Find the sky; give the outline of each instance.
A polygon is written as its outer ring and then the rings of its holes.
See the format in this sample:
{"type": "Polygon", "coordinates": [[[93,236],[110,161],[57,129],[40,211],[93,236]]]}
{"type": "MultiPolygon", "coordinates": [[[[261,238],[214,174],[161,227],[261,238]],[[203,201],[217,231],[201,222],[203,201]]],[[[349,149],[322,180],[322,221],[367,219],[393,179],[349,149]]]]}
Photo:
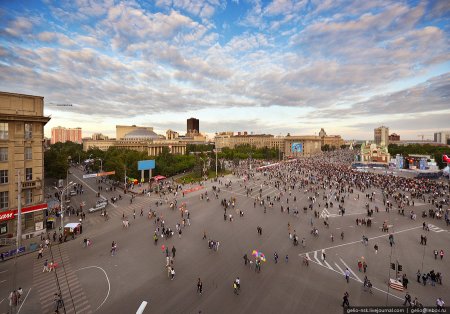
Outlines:
{"type": "Polygon", "coordinates": [[[81,0],[0,0],[0,91],[45,96],[45,114],[52,117],[44,129],[48,136],[54,126],[82,127],[84,137],[96,132],[115,137],[115,125],[152,126],[162,135],[168,129],[186,133],[186,119],[193,117],[200,119],[200,131],[210,136],[221,131],[243,131],[280,135],[314,135],[323,127],[328,134],[340,134],[346,139],[373,139],[373,128],[385,125],[404,139],[419,139],[418,134],[431,139],[434,132],[450,129],[450,0],[402,1],[376,0],[307,0],[303,1],[283,0],[264,1],[260,0],[163,0],[147,1],[81,0]]]}

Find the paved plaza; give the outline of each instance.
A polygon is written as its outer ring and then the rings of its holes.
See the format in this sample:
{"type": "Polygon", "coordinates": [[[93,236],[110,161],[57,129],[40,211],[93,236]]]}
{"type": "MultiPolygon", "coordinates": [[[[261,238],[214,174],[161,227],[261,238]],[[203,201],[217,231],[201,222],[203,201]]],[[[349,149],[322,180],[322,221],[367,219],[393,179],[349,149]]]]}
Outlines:
{"type": "MultiPolygon", "coordinates": [[[[122,190],[106,191],[107,184],[103,184],[102,196],[109,199],[120,194],[122,199],[107,207],[109,219],[105,219],[99,212],[88,214],[83,224],[83,233],[72,240],[60,245],[56,243],[44,251],[43,258],[37,259],[37,253],[29,254],[0,264],[0,313],[7,313],[9,306],[8,296],[14,282],[24,290],[23,302],[13,309],[15,313],[54,313],[54,293],[61,287],[66,313],[135,313],[143,301],[149,302],[143,313],[342,313],[342,299],[345,292],[349,292],[349,301],[352,306],[386,305],[399,306],[403,304],[405,293],[388,288],[387,281],[396,275],[390,268],[390,263],[400,263],[403,268],[399,275],[405,274],[409,280],[407,292],[425,306],[435,306],[436,298],[441,297],[449,304],[450,290],[447,277],[450,273],[449,253],[450,233],[444,219],[422,218],[421,213],[435,207],[428,203],[428,195],[404,208],[405,215],[400,215],[392,194],[387,199],[394,203],[390,211],[386,212],[381,189],[370,187],[363,191],[355,186],[352,192],[339,190],[330,177],[321,181],[312,172],[301,176],[306,180],[285,191],[284,185],[276,187],[276,179],[263,172],[252,171],[253,177],[248,181],[248,174],[242,168],[240,173],[221,178],[219,182],[205,182],[204,188],[183,195],[182,190],[165,196],[137,194],[131,202],[131,192],[124,195],[122,190]],[[428,273],[433,270],[442,274],[442,284],[424,286],[415,279],[417,271],[428,273]],[[156,218],[148,219],[150,209],[175,233],[170,238],[158,236],[157,245],[154,240],[154,233],[157,228],[156,218]],[[175,274],[173,281],[167,275],[165,245],[171,257],[173,246],[177,250],[173,263],[175,274]],[[357,219],[367,219],[366,203],[371,210],[378,206],[379,211],[373,213],[371,226],[356,224],[357,219]],[[180,207],[184,205],[190,214],[180,236],[175,225],[182,222],[180,207]],[[253,250],[264,253],[266,258],[262,263],[260,272],[255,272],[253,250]],[[42,272],[45,259],[57,261],[56,272],[42,272]],[[336,198],[338,194],[344,198],[345,215],[340,214],[336,198]],[[372,294],[362,287],[365,275],[372,282],[372,294]],[[233,282],[238,276],[240,280],[239,295],[233,292],[233,282]],[[208,247],[208,240],[219,241],[217,251],[208,247]],[[366,273],[358,270],[358,261],[365,262],[367,267],[366,273]],[[434,249],[445,252],[443,259],[433,256],[434,249]],[[224,217],[223,199],[231,203],[224,217]],[[203,285],[202,294],[196,292],[199,277],[203,285]],[[83,238],[89,238],[93,242],[88,248],[83,245],[83,238]],[[117,244],[116,254],[112,256],[111,245],[114,240],[117,244]],[[421,234],[427,236],[427,245],[420,245],[421,234]],[[299,245],[294,245],[291,236],[298,235],[299,245]],[[253,261],[245,266],[244,253],[253,261]],[[310,234],[313,227],[318,229],[318,237],[310,234]],[[395,244],[391,247],[388,237],[392,233],[395,244]],[[124,217],[130,221],[129,227],[123,227],[124,217]],[[349,284],[345,279],[346,268],[350,273],[349,284]],[[410,210],[417,214],[416,220],[410,218],[410,210]],[[383,223],[389,227],[389,232],[382,232],[383,223]],[[369,240],[367,246],[362,243],[363,235],[369,240]],[[333,202],[333,207],[325,208],[325,202],[333,202]],[[423,230],[423,222],[429,225],[429,231],[423,230]],[[216,198],[213,186],[220,189],[216,198]],[[309,259],[309,267],[303,264],[305,258],[309,259]],[[170,204],[176,200],[177,204],[171,209],[170,204]],[[279,258],[274,260],[275,251],[279,258]],[[161,199],[162,205],[155,205],[161,199]],[[371,201],[366,194],[374,197],[371,201]]],[[[73,197],[72,204],[77,208],[79,203],[86,202],[85,210],[96,203],[99,184],[95,179],[82,179],[82,170],[72,168],[71,180],[83,184],[84,193],[73,197]]],[[[292,168],[283,167],[279,171],[288,175],[292,168]]],[[[78,220],[77,216],[65,217],[65,222],[78,220]]],[[[186,185],[183,190],[195,187],[186,185]]]]}

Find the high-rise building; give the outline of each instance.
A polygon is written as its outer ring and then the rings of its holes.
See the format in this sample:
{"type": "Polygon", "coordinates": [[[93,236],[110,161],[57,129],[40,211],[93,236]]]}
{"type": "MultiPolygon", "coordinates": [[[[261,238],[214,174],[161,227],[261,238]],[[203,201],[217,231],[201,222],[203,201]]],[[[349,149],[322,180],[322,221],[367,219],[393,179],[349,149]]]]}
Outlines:
{"type": "Polygon", "coordinates": [[[375,144],[382,146],[388,146],[389,144],[389,128],[384,126],[380,126],[380,127],[374,129],[374,140],[375,144]]]}
{"type": "Polygon", "coordinates": [[[389,135],[389,142],[396,142],[400,141],[400,135],[399,135],[395,133],[391,133],[393,134],[389,135]]]}
{"type": "Polygon", "coordinates": [[[187,133],[190,134],[196,133],[200,133],[199,130],[199,119],[193,118],[189,118],[191,119],[187,119],[187,133]]]}
{"type": "Polygon", "coordinates": [[[441,143],[441,144],[445,144],[449,145],[450,136],[450,132],[437,132],[435,133],[434,134],[434,142],[441,143]]]}
{"type": "Polygon", "coordinates": [[[51,144],[56,144],[54,143],[60,142],[64,143],[69,141],[81,144],[82,142],[82,129],[78,127],[79,128],[66,128],[58,126],[51,129],[51,144]]]}
{"type": "Polygon", "coordinates": [[[44,126],[51,118],[44,116],[44,97],[0,92],[0,237],[13,237],[17,231],[18,198],[19,194],[18,185],[20,176],[20,193],[22,218],[21,227],[23,238],[41,234],[46,229],[45,218],[45,210],[47,206],[44,197],[44,160],[43,156],[44,126]]]}

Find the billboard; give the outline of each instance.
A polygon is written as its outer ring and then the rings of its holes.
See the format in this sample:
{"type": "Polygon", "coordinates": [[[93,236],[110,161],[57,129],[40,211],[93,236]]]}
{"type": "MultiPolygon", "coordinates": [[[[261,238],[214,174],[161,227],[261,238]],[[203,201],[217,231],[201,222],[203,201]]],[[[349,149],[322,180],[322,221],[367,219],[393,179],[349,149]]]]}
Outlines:
{"type": "Polygon", "coordinates": [[[303,151],[303,144],[301,143],[292,143],[291,149],[293,153],[302,153],[303,151]]]}
{"type": "Polygon", "coordinates": [[[150,170],[155,168],[155,160],[141,160],[143,161],[138,161],[138,170],[150,170]]]}

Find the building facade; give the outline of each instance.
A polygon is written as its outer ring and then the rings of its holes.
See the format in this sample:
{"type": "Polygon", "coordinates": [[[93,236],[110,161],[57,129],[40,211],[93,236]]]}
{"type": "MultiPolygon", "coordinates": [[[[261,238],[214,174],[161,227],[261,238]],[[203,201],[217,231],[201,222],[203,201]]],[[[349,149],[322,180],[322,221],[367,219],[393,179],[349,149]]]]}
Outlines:
{"type": "Polygon", "coordinates": [[[323,127],[320,131],[319,134],[320,139],[321,137],[321,144],[322,146],[327,145],[331,148],[335,148],[338,149],[343,145],[345,145],[345,142],[340,135],[327,135],[323,127]]]}
{"type": "Polygon", "coordinates": [[[44,97],[0,92],[0,237],[13,237],[17,232],[17,219],[19,190],[18,181],[20,176],[20,194],[22,213],[22,237],[26,238],[42,233],[45,228],[45,212],[47,205],[44,201],[44,163],[43,156],[44,126],[51,119],[44,116],[44,97]]]}
{"type": "Polygon", "coordinates": [[[260,149],[265,147],[279,149],[282,153],[284,157],[297,157],[310,156],[321,152],[321,147],[322,139],[318,136],[280,136],[276,137],[269,134],[249,134],[246,132],[240,132],[236,135],[233,135],[232,132],[217,133],[214,140],[216,149],[221,149],[225,147],[232,148],[232,149],[240,145],[250,145],[260,149]]]}
{"type": "Polygon", "coordinates": [[[191,134],[200,133],[199,124],[199,119],[193,118],[189,118],[191,119],[187,119],[187,134],[191,134]]]}
{"type": "Polygon", "coordinates": [[[360,155],[360,161],[366,163],[373,163],[371,162],[379,163],[388,164],[390,160],[390,154],[389,154],[387,146],[383,146],[372,143],[373,144],[367,143],[361,145],[360,155]]]}
{"type": "Polygon", "coordinates": [[[442,144],[450,145],[450,132],[438,132],[434,133],[434,142],[442,144]]]}
{"type": "Polygon", "coordinates": [[[58,126],[51,129],[51,144],[54,144],[58,142],[64,143],[69,141],[80,144],[82,143],[82,129],[78,127],[79,128],[66,128],[58,126]]]}
{"type": "Polygon", "coordinates": [[[393,134],[389,135],[389,143],[398,142],[400,141],[400,135],[399,135],[395,133],[391,133],[393,134]]]}
{"type": "Polygon", "coordinates": [[[374,129],[374,143],[381,146],[388,146],[389,144],[389,128],[384,126],[380,126],[380,127],[374,129]]]}

